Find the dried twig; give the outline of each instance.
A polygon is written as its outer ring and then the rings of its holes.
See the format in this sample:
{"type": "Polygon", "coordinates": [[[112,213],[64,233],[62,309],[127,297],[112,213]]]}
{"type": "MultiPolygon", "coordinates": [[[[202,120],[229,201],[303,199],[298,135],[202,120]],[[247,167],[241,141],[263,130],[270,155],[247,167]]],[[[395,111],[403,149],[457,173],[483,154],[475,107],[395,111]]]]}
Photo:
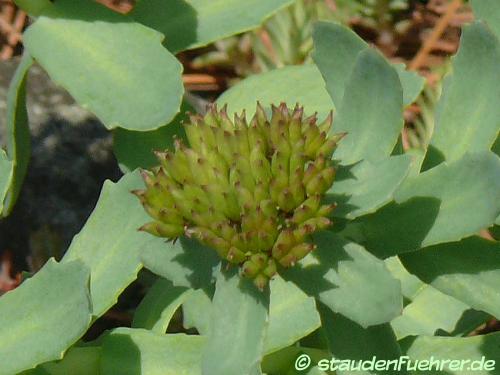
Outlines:
{"type": "Polygon", "coordinates": [[[452,0],[448,5],[446,11],[436,24],[429,37],[425,41],[417,54],[409,64],[409,70],[418,70],[424,63],[426,59],[429,54],[433,49],[435,45],[446,29],[454,15],[456,11],[460,8],[462,4],[462,0],[452,0]]]}

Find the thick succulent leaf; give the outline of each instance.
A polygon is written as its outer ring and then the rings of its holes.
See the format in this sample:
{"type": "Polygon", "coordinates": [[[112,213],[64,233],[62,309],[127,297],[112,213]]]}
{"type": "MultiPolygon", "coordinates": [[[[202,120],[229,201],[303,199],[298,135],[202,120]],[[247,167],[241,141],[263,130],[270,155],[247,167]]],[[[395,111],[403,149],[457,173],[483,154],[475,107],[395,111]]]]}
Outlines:
{"type": "Polygon", "coordinates": [[[408,270],[424,281],[440,291],[457,299],[478,310],[482,310],[500,318],[500,291],[498,287],[500,283],[500,243],[490,241],[477,237],[471,237],[461,241],[450,243],[435,245],[413,253],[400,256],[403,263],[408,270]]]}
{"type": "Polygon", "coordinates": [[[144,186],[138,171],[124,176],[118,183],[105,182],[96,207],[79,234],[75,236],[69,248],[62,261],[66,263],[79,258],[91,269],[91,281],[90,285],[94,316],[100,316],[115,303],[120,293],[134,280],[142,266],[139,256],[144,248],[164,249],[164,242],[146,233],[136,230],[150,220],[139,201],[130,191],[144,186]]]}
{"type": "Polygon", "coordinates": [[[185,139],[185,133],[181,123],[187,117],[184,113],[194,109],[184,101],[180,107],[180,112],[170,123],[155,130],[143,132],[137,131],[133,131],[120,128],[115,129],[113,133],[113,150],[121,169],[125,174],[138,168],[150,168],[159,164],[158,160],[153,153],[158,150],[173,149],[174,141],[176,137],[180,139],[185,139]]]}
{"type": "Polygon", "coordinates": [[[184,287],[176,287],[167,279],[159,278],[152,286],[137,308],[132,323],[132,327],[137,328],[144,328],[159,333],[165,333],[168,326],[174,314],[184,301],[189,294],[190,290],[184,287]]]}
{"type": "Polygon", "coordinates": [[[315,299],[308,296],[301,290],[291,282],[287,282],[277,275],[270,283],[271,296],[270,301],[269,325],[264,347],[264,353],[268,354],[293,344],[300,339],[311,333],[320,327],[321,323],[319,314],[316,309],[315,299]]]}
{"type": "Polygon", "coordinates": [[[432,197],[416,197],[401,203],[391,202],[374,213],[360,217],[351,222],[347,222],[345,227],[339,233],[342,237],[361,244],[370,252],[379,258],[387,258],[405,252],[417,250],[422,246],[423,241],[433,226],[440,209],[440,200],[432,197]]]}
{"type": "Polygon", "coordinates": [[[244,110],[249,114],[255,113],[257,100],[265,107],[282,102],[285,102],[292,107],[297,103],[304,106],[306,114],[318,113],[320,119],[325,118],[333,108],[333,103],[324,86],[324,82],[318,70],[315,65],[303,65],[299,66],[290,66],[274,70],[247,78],[226,91],[217,99],[217,103],[221,105],[228,103],[228,113],[240,112],[244,110]]]}
{"type": "Polygon", "coordinates": [[[409,300],[415,299],[422,289],[424,289],[427,284],[423,282],[414,275],[410,274],[405,268],[398,257],[396,256],[385,259],[384,262],[389,270],[393,276],[401,282],[402,293],[405,298],[409,300]]]}
{"type": "Polygon", "coordinates": [[[414,178],[406,180],[396,193],[395,198],[397,202],[402,202],[414,197],[432,197],[440,200],[440,208],[432,227],[422,242],[422,247],[438,243],[459,240],[493,224],[496,218],[500,213],[500,157],[488,151],[479,153],[467,153],[459,160],[442,165],[425,172],[414,178]]]}
{"type": "Polygon", "coordinates": [[[52,375],[99,375],[101,348],[96,346],[90,346],[88,347],[73,347],[68,350],[61,361],[47,363],[40,366],[47,374],[52,375]]]}
{"type": "Polygon", "coordinates": [[[398,257],[393,257],[385,260],[386,265],[390,271],[401,283],[403,295],[409,300],[401,315],[395,318],[391,323],[393,329],[398,339],[411,335],[434,335],[437,330],[444,331],[450,334],[458,329],[463,315],[470,307],[450,296],[443,294],[436,289],[420,280],[405,269],[398,257]],[[437,310],[435,306],[441,306],[437,310]]]}
{"type": "Polygon", "coordinates": [[[147,246],[142,249],[140,257],[145,267],[154,273],[171,281],[175,286],[186,287],[196,289],[203,288],[214,283],[215,279],[215,274],[220,265],[220,259],[214,250],[199,243],[197,240],[182,237],[174,242],[167,242],[163,239],[155,238],[155,246],[147,246]]]}
{"type": "Polygon", "coordinates": [[[249,0],[245,1],[235,0],[140,0],[132,12],[132,16],[138,21],[163,33],[166,37],[165,43],[168,49],[175,53],[188,49],[199,47],[228,36],[246,31],[258,26],[268,17],[284,6],[291,4],[293,0],[249,0]]]}
{"type": "MultiPolygon", "coordinates": [[[[293,283],[285,281],[277,275],[270,281],[270,291],[269,324],[264,344],[264,353],[269,354],[292,344],[316,330],[320,325],[320,318],[316,308],[315,299],[308,296],[293,283]]],[[[210,298],[204,290],[197,290],[190,293],[183,305],[184,327],[189,328],[195,328],[203,335],[210,335],[210,317],[209,312],[212,306],[210,298]]]]}
{"type": "Polygon", "coordinates": [[[354,243],[347,242],[330,232],[323,232],[314,236],[314,241],[318,248],[296,266],[286,271],[284,277],[292,281],[309,295],[313,295],[335,312],[340,313],[364,327],[380,324],[390,321],[402,312],[402,299],[400,282],[392,277],[383,262],[369,253],[362,247],[354,243]]]}
{"type": "Polygon", "coordinates": [[[152,375],[201,375],[200,360],[201,362],[202,349],[206,341],[202,336],[179,334],[170,334],[164,335],[141,329],[119,328],[114,330],[104,338],[102,347],[100,375],[139,375],[143,374],[152,375]]]}
{"type": "MultiPolygon", "coordinates": [[[[33,62],[29,53],[24,52],[23,56],[10,83],[7,96],[7,110],[6,133],[7,145],[6,149],[8,158],[11,162],[12,173],[9,187],[5,194],[1,196],[3,205],[0,202],[1,216],[7,216],[11,211],[18,197],[27,169],[31,151],[31,142],[27,110],[26,105],[26,79],[27,73],[33,62]]],[[[8,168],[4,161],[1,170],[6,172],[8,168]]],[[[0,186],[0,191],[5,191],[0,186]]]]}
{"type": "Polygon", "coordinates": [[[201,289],[197,289],[189,293],[182,305],[183,317],[183,326],[186,328],[196,328],[199,333],[204,336],[208,336],[210,332],[210,314],[212,302],[211,299],[213,294],[201,289]]]}
{"type": "Polygon", "coordinates": [[[425,84],[425,78],[421,76],[415,72],[406,70],[406,65],[402,63],[398,63],[396,64],[392,64],[396,70],[398,74],[402,86],[403,92],[403,103],[405,107],[413,103],[418,97],[424,88],[425,84]]]}
{"type": "MultiPolygon", "coordinates": [[[[322,322],[322,328],[327,340],[330,351],[333,357],[339,360],[369,360],[376,356],[378,360],[383,359],[387,360],[400,358],[401,352],[394,333],[391,328],[390,324],[386,323],[365,328],[348,319],[342,315],[334,313],[324,306],[319,306],[322,322]]],[[[405,374],[405,371],[398,372],[396,371],[363,371],[362,374],[405,374]]],[[[349,374],[350,372],[338,372],[342,374],[349,374]]],[[[343,370],[339,365],[338,370],[343,370]]]]}
{"type": "Polygon", "coordinates": [[[35,59],[40,63],[54,81],[67,89],[79,104],[93,112],[104,124],[108,129],[119,127],[143,131],[155,129],[168,123],[178,112],[183,92],[181,76],[182,66],[161,43],[163,35],[136,22],[129,17],[116,13],[91,0],[81,1],[61,0],[46,8],[33,25],[28,28],[23,37],[24,45],[35,59]]]}
{"type": "Polygon", "coordinates": [[[25,281],[16,289],[7,293],[0,298],[0,341],[4,344],[0,345],[0,374],[11,375],[36,366],[41,363],[62,358],[64,351],[83,335],[91,322],[91,309],[88,286],[89,278],[89,269],[79,261],[62,263],[57,263],[51,258],[39,272],[25,281]]]}
{"type": "Polygon", "coordinates": [[[419,292],[415,297],[412,302],[405,306],[403,313],[392,321],[391,323],[398,340],[407,336],[426,335],[433,336],[439,329],[451,334],[455,329],[457,324],[462,316],[470,307],[456,299],[442,293],[430,286],[426,285],[419,292]]]}
{"type": "Polygon", "coordinates": [[[350,77],[359,53],[366,49],[369,46],[358,36],[348,28],[336,23],[322,21],[315,24],[313,31],[314,49],[312,56],[315,63],[318,67],[326,83],[326,87],[328,92],[336,106],[339,107],[342,102],[346,85],[350,77]]]}
{"type": "Polygon", "coordinates": [[[472,7],[474,12],[477,17],[485,21],[493,32],[494,32],[497,38],[500,39],[500,9],[496,0],[471,0],[472,7]]]}
{"type": "MultiPolygon", "coordinates": [[[[462,375],[460,374],[497,375],[500,373],[497,362],[495,369],[495,363],[500,357],[500,332],[489,334],[463,338],[453,337],[436,337],[422,336],[414,338],[409,338],[401,345],[406,347],[406,354],[413,360],[428,360],[432,358],[435,360],[443,360],[448,362],[443,364],[443,371],[435,371],[435,365],[432,374],[450,374],[462,375]],[[485,366],[487,360],[489,371],[485,367],[481,370],[481,362],[485,366]],[[465,362],[461,371],[460,369],[460,363],[465,360],[469,362],[465,362]],[[455,360],[455,363],[449,362],[455,360]],[[454,369],[450,367],[454,365],[454,369]]],[[[421,374],[423,371],[412,371],[413,374],[421,374]]]]}
{"type": "Polygon", "coordinates": [[[411,158],[406,155],[401,155],[388,158],[376,163],[371,162],[367,160],[348,166],[340,166],[336,173],[335,182],[332,187],[327,193],[326,200],[338,203],[337,207],[333,212],[333,216],[353,219],[359,216],[374,212],[382,206],[392,200],[393,194],[409,172],[411,162],[411,158]]]}
{"type": "Polygon", "coordinates": [[[211,327],[203,355],[202,366],[202,373],[207,374],[230,375],[238,374],[246,375],[251,373],[262,359],[264,343],[268,322],[269,298],[269,290],[259,291],[250,280],[240,278],[236,270],[228,272],[219,272],[211,312],[211,327]]]}
{"type": "Polygon", "coordinates": [[[450,162],[458,159],[468,152],[477,152],[489,150],[497,137],[500,127],[500,87],[498,83],[500,79],[500,42],[487,28],[484,24],[477,22],[469,26],[464,27],[458,53],[453,59],[453,73],[446,79],[442,95],[437,108],[436,122],[431,142],[433,149],[433,158],[439,161],[439,157],[450,162]]]}
{"type": "Polygon", "coordinates": [[[493,224],[500,211],[500,158],[491,152],[467,154],[461,159],[450,163],[444,163],[415,177],[406,179],[395,194],[395,203],[388,204],[375,213],[361,217],[348,224],[341,234],[345,237],[360,243],[368,250],[380,258],[384,258],[403,253],[417,250],[422,247],[444,242],[455,241],[473,234],[493,224]]]}
{"type": "MultiPolygon", "coordinates": [[[[355,32],[345,26],[336,23],[323,21],[316,23],[313,32],[314,46],[313,59],[320,71],[326,83],[326,87],[337,108],[342,102],[346,85],[352,72],[359,53],[369,48],[368,44],[361,39],[355,32]]],[[[413,103],[422,90],[424,85],[424,78],[415,73],[405,70],[404,64],[394,64],[400,79],[403,90],[403,102],[405,106],[413,103]]]]}
{"type": "Polygon", "coordinates": [[[46,7],[51,5],[51,4],[50,0],[14,0],[15,4],[20,8],[30,15],[35,17],[39,15],[43,10],[46,7]]]}
{"type": "MultiPolygon", "coordinates": [[[[262,363],[262,369],[265,374],[273,375],[284,374],[289,375],[308,374],[312,375],[315,374],[326,374],[325,372],[321,372],[315,364],[321,360],[330,357],[329,353],[325,351],[302,346],[294,345],[281,350],[266,356],[262,363]],[[311,360],[309,367],[302,370],[296,370],[295,364],[299,357],[304,355],[307,355],[311,360]]],[[[333,372],[326,372],[329,374],[333,374],[333,372]]]]}
{"type": "Polygon", "coordinates": [[[346,84],[344,95],[335,120],[335,132],[347,132],[347,136],[340,142],[335,152],[335,157],[345,164],[351,164],[363,160],[379,161],[389,156],[393,150],[403,126],[402,101],[402,92],[401,85],[395,70],[379,53],[371,49],[366,49],[359,54],[350,77],[346,84]]]}
{"type": "Polygon", "coordinates": [[[13,171],[13,163],[8,157],[4,150],[0,148],[0,212],[4,211],[3,210],[4,204],[4,199],[8,192],[9,188],[11,184],[13,171]]]}

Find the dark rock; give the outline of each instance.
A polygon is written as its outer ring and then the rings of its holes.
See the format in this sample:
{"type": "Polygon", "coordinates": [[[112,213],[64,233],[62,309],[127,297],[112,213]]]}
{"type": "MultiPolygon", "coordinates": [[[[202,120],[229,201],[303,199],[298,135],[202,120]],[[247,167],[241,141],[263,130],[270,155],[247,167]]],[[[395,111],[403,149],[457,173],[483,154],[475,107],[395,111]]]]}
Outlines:
{"type": "MultiPolygon", "coordinates": [[[[0,222],[0,252],[8,249],[14,252],[17,260],[23,262],[30,253],[31,259],[53,255],[57,249],[48,251],[39,249],[50,249],[53,244],[39,242],[46,238],[60,237],[59,246],[66,249],[72,238],[81,228],[94,207],[105,179],[118,180],[120,172],[112,151],[112,136],[97,119],[74,103],[66,91],[52,83],[40,67],[33,66],[28,77],[28,106],[32,139],[32,154],[29,169],[19,199],[11,215],[0,222]],[[50,232],[50,236],[36,235],[40,232],[50,232]]],[[[5,145],[6,94],[9,82],[19,61],[0,62],[0,142],[5,145]]]]}

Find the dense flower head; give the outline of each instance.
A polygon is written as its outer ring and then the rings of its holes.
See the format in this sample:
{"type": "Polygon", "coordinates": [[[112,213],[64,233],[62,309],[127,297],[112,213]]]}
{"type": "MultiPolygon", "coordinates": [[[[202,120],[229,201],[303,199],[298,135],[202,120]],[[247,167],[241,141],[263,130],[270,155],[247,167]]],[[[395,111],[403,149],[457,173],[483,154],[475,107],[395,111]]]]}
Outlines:
{"type": "Polygon", "coordinates": [[[215,105],[210,106],[205,116],[191,115],[184,127],[189,146],[176,138],[174,151],[156,152],[161,166],[142,173],[147,189],[134,192],[140,199],[145,209],[154,220],[140,228],[154,235],[171,239],[184,235],[195,238],[218,253],[221,258],[240,266],[243,275],[252,279],[259,288],[263,288],[280,266],[289,268],[316,248],[309,240],[313,232],[327,228],[332,223],[327,217],[335,205],[321,205],[323,194],[331,187],[335,175],[332,154],[343,134],[329,136],[333,118],[332,113],[320,124],[315,115],[305,118],[303,108],[298,105],[292,110],[283,103],[272,107],[270,119],[258,103],[254,118],[247,124],[245,112],[231,120],[225,107],[219,111],[215,105]]]}

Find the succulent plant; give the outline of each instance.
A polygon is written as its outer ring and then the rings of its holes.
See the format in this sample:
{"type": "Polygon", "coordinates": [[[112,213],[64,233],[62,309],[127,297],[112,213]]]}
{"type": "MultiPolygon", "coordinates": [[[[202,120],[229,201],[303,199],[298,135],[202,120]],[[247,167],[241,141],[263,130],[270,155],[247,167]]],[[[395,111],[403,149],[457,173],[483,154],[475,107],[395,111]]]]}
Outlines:
{"type": "Polygon", "coordinates": [[[247,124],[245,112],[230,119],[225,107],[219,111],[215,105],[209,107],[206,116],[192,115],[184,125],[190,148],[177,138],[175,142],[175,151],[156,152],[160,165],[151,171],[142,172],[147,189],[134,191],[153,220],[140,228],[156,236],[174,239],[182,235],[193,237],[216,251],[221,258],[240,266],[243,275],[252,279],[261,290],[277,271],[277,264],[286,267],[292,266],[316,247],[307,238],[315,231],[327,228],[331,223],[327,216],[334,208],[333,204],[321,205],[322,196],[332,185],[336,173],[331,156],[342,134],[327,136],[332,125],[332,112],[319,124],[316,114],[305,118],[303,108],[297,104],[293,110],[282,103],[278,106],[272,106],[272,114],[269,119],[260,103],[252,120],[247,124]]]}

